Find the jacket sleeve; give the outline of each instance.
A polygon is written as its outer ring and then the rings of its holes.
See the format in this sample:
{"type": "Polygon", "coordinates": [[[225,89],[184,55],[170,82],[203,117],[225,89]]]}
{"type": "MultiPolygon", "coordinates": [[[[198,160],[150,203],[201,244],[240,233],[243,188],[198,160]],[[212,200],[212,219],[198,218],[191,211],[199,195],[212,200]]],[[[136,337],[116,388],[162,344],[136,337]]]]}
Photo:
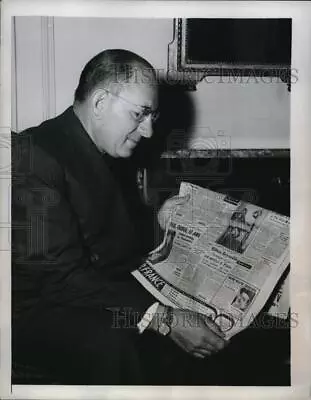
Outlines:
{"type": "MultiPolygon", "coordinates": [[[[103,269],[94,268],[90,261],[80,233],[78,221],[65,195],[65,189],[61,183],[61,169],[52,168],[46,155],[42,154],[38,164],[38,153],[34,161],[40,168],[33,164],[28,172],[23,159],[13,165],[12,180],[12,249],[13,271],[13,290],[15,297],[26,304],[53,304],[97,308],[117,308],[131,310],[135,313],[138,319],[155,300],[132,276],[128,270],[116,277],[108,276],[103,269]]],[[[139,266],[141,259],[131,260],[132,270],[139,266]]]]}

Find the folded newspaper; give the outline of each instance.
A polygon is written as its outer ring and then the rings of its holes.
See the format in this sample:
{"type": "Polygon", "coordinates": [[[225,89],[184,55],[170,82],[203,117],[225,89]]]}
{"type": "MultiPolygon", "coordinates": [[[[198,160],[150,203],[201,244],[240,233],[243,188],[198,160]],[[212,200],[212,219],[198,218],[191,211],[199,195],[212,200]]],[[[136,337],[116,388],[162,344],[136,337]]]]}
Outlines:
{"type": "MultiPolygon", "coordinates": [[[[229,338],[246,328],[264,307],[289,264],[289,236],[290,218],[260,207],[186,182],[181,182],[179,194],[183,196],[190,193],[190,199],[184,205],[178,206],[171,216],[162,244],[150,253],[145,263],[132,273],[137,280],[162,303],[173,307],[197,311],[211,318],[229,338]]],[[[289,309],[288,276],[277,293],[270,310],[273,316],[281,310],[286,317],[289,309]]]]}

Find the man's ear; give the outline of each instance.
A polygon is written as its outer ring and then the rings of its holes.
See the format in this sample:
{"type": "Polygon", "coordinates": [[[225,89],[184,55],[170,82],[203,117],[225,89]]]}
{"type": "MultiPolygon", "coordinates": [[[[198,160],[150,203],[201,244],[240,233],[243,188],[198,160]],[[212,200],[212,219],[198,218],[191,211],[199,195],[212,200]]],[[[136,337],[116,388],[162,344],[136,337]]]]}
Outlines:
{"type": "Polygon", "coordinates": [[[93,92],[92,97],[92,103],[91,101],[93,113],[96,118],[101,118],[102,116],[103,111],[106,109],[107,105],[107,99],[109,94],[106,90],[99,88],[93,92]]]}

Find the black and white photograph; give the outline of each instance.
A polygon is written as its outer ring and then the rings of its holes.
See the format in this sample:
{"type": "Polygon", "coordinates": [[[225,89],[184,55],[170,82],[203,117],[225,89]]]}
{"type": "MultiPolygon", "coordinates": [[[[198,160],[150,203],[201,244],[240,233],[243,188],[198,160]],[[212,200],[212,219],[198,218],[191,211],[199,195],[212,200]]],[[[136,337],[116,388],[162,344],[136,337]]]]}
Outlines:
{"type": "Polygon", "coordinates": [[[225,230],[221,235],[215,242],[226,247],[231,250],[235,251],[239,253],[244,253],[248,247],[255,235],[254,230],[260,228],[260,223],[259,221],[263,218],[259,218],[264,214],[268,214],[264,210],[250,204],[245,204],[242,202],[239,206],[233,213],[230,219],[229,224],[225,230]]]}
{"type": "Polygon", "coordinates": [[[217,243],[222,245],[231,250],[241,253],[243,252],[243,244],[248,237],[250,233],[246,230],[236,226],[231,226],[230,224],[226,230],[217,241],[217,243]]]}
{"type": "Polygon", "coordinates": [[[279,316],[276,306],[272,315],[269,311],[277,296],[290,299],[285,279],[291,280],[294,266],[290,261],[289,229],[292,217],[291,178],[292,115],[291,98],[301,74],[293,60],[294,20],[289,13],[246,14],[221,12],[208,14],[207,2],[203,2],[205,12],[180,16],[177,5],[166,14],[153,15],[147,1],[146,12],[128,13],[117,6],[97,15],[76,15],[52,13],[14,13],[5,19],[6,33],[10,31],[9,61],[11,85],[1,82],[3,90],[10,85],[10,125],[6,131],[10,137],[10,193],[7,208],[10,214],[9,264],[10,290],[10,380],[12,387],[145,387],[290,387],[293,383],[291,356],[294,331],[300,323],[300,315],[288,299],[279,316]],[[257,296],[263,303],[250,324],[229,339],[220,323],[198,311],[182,306],[170,293],[169,302],[157,297],[131,274],[148,260],[153,264],[161,261],[171,250],[176,231],[168,230],[172,214],[190,198],[178,194],[181,182],[187,182],[226,196],[236,207],[225,231],[215,241],[220,256],[213,259],[213,274],[200,275],[207,293],[225,273],[232,277],[232,298],[223,302],[242,314],[247,312],[257,296]],[[152,253],[167,237],[166,253],[152,253]],[[220,257],[221,249],[229,255],[227,265],[220,257]],[[258,239],[252,250],[249,235],[258,239]],[[270,226],[266,221],[270,212],[274,216],[270,226]],[[238,290],[237,281],[247,283],[238,290]],[[282,273],[272,273],[282,265],[282,273]]]}
{"type": "Polygon", "coordinates": [[[251,302],[256,294],[253,289],[246,286],[243,286],[238,292],[234,299],[232,303],[232,306],[238,309],[243,312],[246,311],[251,302]]]}

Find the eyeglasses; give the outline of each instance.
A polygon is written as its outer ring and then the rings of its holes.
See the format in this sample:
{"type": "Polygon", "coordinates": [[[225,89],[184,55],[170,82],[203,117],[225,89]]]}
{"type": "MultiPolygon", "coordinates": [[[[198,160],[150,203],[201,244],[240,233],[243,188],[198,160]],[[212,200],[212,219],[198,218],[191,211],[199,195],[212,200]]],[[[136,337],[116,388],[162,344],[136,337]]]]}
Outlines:
{"type": "Polygon", "coordinates": [[[150,107],[137,104],[134,103],[128,100],[121,96],[117,95],[114,93],[106,89],[103,89],[107,92],[116,97],[117,97],[126,102],[141,109],[140,111],[130,111],[131,116],[135,121],[137,124],[141,124],[144,121],[150,116],[153,123],[156,122],[160,115],[159,110],[154,110],[150,107]]]}

